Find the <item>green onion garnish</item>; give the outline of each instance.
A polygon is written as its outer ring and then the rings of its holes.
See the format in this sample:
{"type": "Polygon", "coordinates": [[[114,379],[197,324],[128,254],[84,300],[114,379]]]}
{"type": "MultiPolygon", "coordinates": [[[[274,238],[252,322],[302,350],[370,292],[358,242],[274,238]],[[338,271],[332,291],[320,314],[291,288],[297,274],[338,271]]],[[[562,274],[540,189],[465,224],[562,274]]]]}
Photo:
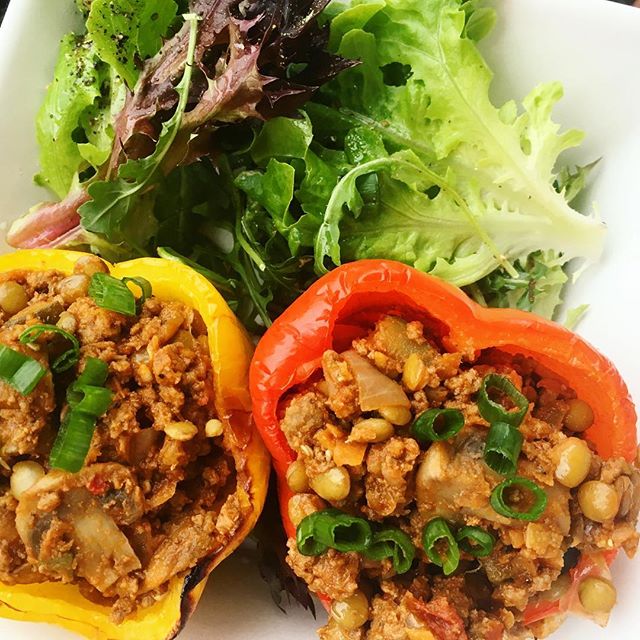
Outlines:
{"type": "MultiPolygon", "coordinates": [[[[97,358],[90,357],[85,361],[85,365],[83,370],[76,380],[74,384],[70,386],[67,392],[67,398],[70,405],[74,403],[73,395],[75,386],[91,385],[100,387],[104,386],[108,376],[108,366],[106,362],[97,358]]],[[[82,398],[78,397],[77,403],[82,398]]]]}
{"type": "Polygon", "coordinates": [[[461,411],[457,409],[428,409],[418,416],[411,428],[411,433],[416,440],[421,441],[439,441],[446,440],[453,437],[461,430],[464,425],[464,417],[461,411]]]}
{"type": "Polygon", "coordinates": [[[491,494],[490,503],[492,507],[496,512],[504,517],[528,521],[536,521],[543,513],[547,504],[547,495],[540,487],[530,480],[519,476],[515,476],[504,481],[496,487],[491,494]],[[518,508],[521,504],[530,506],[525,510],[518,508]]]}
{"type": "Polygon", "coordinates": [[[322,554],[327,551],[328,547],[316,541],[314,535],[315,521],[317,517],[317,513],[313,513],[302,520],[297,528],[296,537],[297,547],[300,554],[307,556],[317,556],[322,554]]]}
{"type": "Polygon", "coordinates": [[[484,458],[487,465],[496,472],[502,475],[509,475],[515,473],[519,456],[522,448],[523,441],[523,437],[518,428],[503,422],[496,422],[491,425],[486,441],[484,452],[484,458]]]}
{"type": "Polygon", "coordinates": [[[97,273],[92,276],[88,294],[98,306],[126,315],[135,316],[137,311],[137,302],[141,304],[152,295],[151,285],[146,279],[139,277],[127,277],[121,280],[105,273],[97,273]],[[141,298],[137,301],[131,289],[127,285],[127,281],[139,286],[141,293],[141,298]]]}
{"type": "Polygon", "coordinates": [[[314,524],[314,539],[324,545],[342,552],[356,551],[361,552],[368,547],[372,539],[372,532],[371,525],[364,519],[334,510],[330,509],[319,512],[314,524]]]}
{"type": "Polygon", "coordinates": [[[364,519],[347,514],[334,509],[326,509],[312,514],[303,519],[297,529],[297,542],[299,551],[304,555],[318,555],[330,548],[343,552],[355,551],[364,552],[370,544],[372,539],[371,525],[364,519]]]}
{"type": "Polygon", "coordinates": [[[423,545],[426,553],[430,560],[438,566],[442,567],[445,575],[449,575],[453,573],[459,565],[460,557],[460,551],[458,545],[448,524],[443,518],[437,518],[428,522],[423,531],[423,545]]]}
{"type": "Polygon", "coordinates": [[[136,316],[136,301],[133,293],[124,282],[107,274],[101,273],[95,273],[92,277],[89,288],[88,294],[94,301],[100,307],[126,315],[132,316],[136,316]]]}
{"type": "Polygon", "coordinates": [[[142,277],[124,277],[122,280],[123,283],[132,283],[137,286],[140,290],[141,294],[137,301],[138,305],[142,305],[146,300],[152,296],[152,286],[150,282],[146,279],[142,277]]]}
{"type": "Polygon", "coordinates": [[[52,468],[57,468],[74,473],[78,472],[83,466],[88,452],[95,428],[96,418],[91,415],[71,410],[67,414],[60,427],[50,454],[49,463],[52,468]]]}
{"type": "Polygon", "coordinates": [[[494,536],[480,527],[470,526],[464,526],[457,531],[456,535],[456,539],[461,550],[477,558],[482,558],[491,554],[496,542],[494,536]]]}
{"type": "Polygon", "coordinates": [[[409,536],[401,530],[392,528],[379,531],[373,535],[371,543],[364,553],[365,556],[371,559],[379,561],[388,558],[392,559],[394,569],[397,574],[402,574],[407,572],[411,568],[416,552],[415,548],[409,536]]]}
{"type": "Polygon", "coordinates": [[[46,369],[36,360],[4,345],[0,345],[0,379],[12,386],[23,395],[28,395],[33,391],[39,382],[46,373],[46,369]]]}
{"type": "Polygon", "coordinates": [[[63,372],[71,368],[78,362],[80,354],[80,344],[77,338],[72,334],[54,325],[46,324],[40,324],[31,326],[20,335],[19,340],[22,344],[30,344],[36,342],[43,333],[54,333],[62,336],[71,343],[72,347],[54,360],[51,366],[52,370],[58,373],[63,372]]]}
{"type": "Polygon", "coordinates": [[[513,384],[507,377],[496,374],[489,374],[483,380],[477,398],[477,403],[481,416],[490,423],[503,422],[518,428],[528,410],[529,403],[527,399],[513,384]],[[507,408],[502,404],[491,399],[490,394],[491,390],[496,390],[510,402],[516,409],[507,408]]]}
{"type": "Polygon", "coordinates": [[[111,404],[113,397],[112,393],[108,388],[88,385],[80,385],[76,384],[73,391],[74,403],[69,403],[73,410],[97,417],[102,416],[108,409],[111,404]],[[77,396],[81,396],[81,400],[77,400],[77,396]]]}
{"type": "Polygon", "coordinates": [[[69,409],[61,425],[52,448],[49,461],[52,468],[59,468],[74,473],[79,471],[83,465],[90,447],[97,420],[106,412],[112,401],[112,392],[103,386],[109,369],[106,363],[96,358],[88,358],[83,372],[67,390],[67,398],[69,405],[69,409]]]}

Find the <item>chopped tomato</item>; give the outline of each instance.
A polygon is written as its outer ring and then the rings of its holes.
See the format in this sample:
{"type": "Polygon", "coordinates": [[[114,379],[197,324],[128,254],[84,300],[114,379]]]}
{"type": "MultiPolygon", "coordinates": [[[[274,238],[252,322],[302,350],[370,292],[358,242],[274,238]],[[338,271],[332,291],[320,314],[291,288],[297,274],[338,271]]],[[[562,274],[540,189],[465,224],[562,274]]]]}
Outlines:
{"type": "Polygon", "coordinates": [[[434,635],[437,640],[468,640],[463,621],[458,613],[445,597],[437,596],[427,603],[420,599],[413,596],[408,601],[408,607],[420,622],[434,635]]]}
{"type": "Polygon", "coordinates": [[[88,491],[94,495],[103,495],[107,490],[109,485],[107,481],[100,475],[96,474],[90,481],[87,486],[88,491]]]}

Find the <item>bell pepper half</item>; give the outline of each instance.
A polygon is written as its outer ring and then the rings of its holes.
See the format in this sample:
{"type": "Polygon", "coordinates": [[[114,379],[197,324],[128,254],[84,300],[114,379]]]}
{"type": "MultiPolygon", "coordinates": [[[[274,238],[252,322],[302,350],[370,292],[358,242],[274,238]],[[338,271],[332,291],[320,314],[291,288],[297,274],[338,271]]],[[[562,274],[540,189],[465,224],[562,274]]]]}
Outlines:
{"type": "MultiPolygon", "coordinates": [[[[185,578],[174,578],[164,598],[149,607],[140,609],[118,625],[110,620],[110,608],[93,603],[82,596],[77,586],[55,582],[9,586],[0,583],[0,617],[24,621],[45,622],[58,625],[95,640],[129,640],[136,638],[147,640],[165,640],[176,636],[194,610],[203,591],[208,576],[215,567],[238,547],[254,526],[261,512],[267,492],[270,466],[268,455],[251,421],[248,374],[252,345],[245,331],[222,297],[209,281],[188,267],[162,259],[144,258],[109,266],[113,277],[143,277],[151,283],[154,295],[161,299],[178,301],[198,311],[208,328],[208,341],[214,375],[216,416],[226,424],[224,446],[234,457],[238,480],[236,489],[240,504],[246,507],[243,524],[229,545],[215,550],[185,578]]],[[[76,262],[84,253],[56,250],[27,250],[0,256],[0,272],[19,270],[55,270],[67,274],[72,273],[76,262]]]]}
{"type": "MultiPolygon", "coordinates": [[[[621,456],[632,462],[637,453],[636,414],[625,384],[611,362],[578,336],[559,325],[530,313],[509,309],[486,309],[474,303],[461,290],[398,262],[375,260],[362,260],[339,267],[316,282],[278,318],[259,343],[251,365],[250,384],[255,422],[273,458],[278,478],[281,513],[287,534],[295,539],[295,528],[288,517],[287,506],[292,493],[285,480],[286,471],[296,457],[279,426],[279,406],[287,392],[308,380],[319,369],[322,355],[328,348],[340,351],[348,348],[354,338],[364,335],[381,315],[394,314],[409,320],[420,320],[435,331],[445,349],[452,352],[477,353],[491,347],[507,354],[530,357],[563,380],[582,398],[587,398],[594,412],[595,421],[585,435],[603,458],[621,456]]],[[[549,615],[557,612],[558,607],[549,606],[549,615]]]]}

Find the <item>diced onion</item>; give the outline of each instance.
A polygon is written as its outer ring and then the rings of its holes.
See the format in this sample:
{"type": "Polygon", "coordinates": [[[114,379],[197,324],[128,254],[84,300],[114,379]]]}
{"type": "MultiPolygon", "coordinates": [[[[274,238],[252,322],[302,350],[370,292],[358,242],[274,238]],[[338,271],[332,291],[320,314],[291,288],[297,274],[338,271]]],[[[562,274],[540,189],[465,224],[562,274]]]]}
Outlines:
{"type": "Polygon", "coordinates": [[[10,481],[11,493],[16,499],[20,499],[21,495],[38,482],[45,474],[43,467],[35,461],[22,461],[14,464],[10,481]]]}
{"type": "Polygon", "coordinates": [[[374,411],[384,407],[393,406],[410,408],[410,401],[400,385],[382,373],[365,359],[353,351],[348,351],[342,354],[345,360],[349,365],[356,379],[359,393],[359,404],[363,411],[374,411]]]}

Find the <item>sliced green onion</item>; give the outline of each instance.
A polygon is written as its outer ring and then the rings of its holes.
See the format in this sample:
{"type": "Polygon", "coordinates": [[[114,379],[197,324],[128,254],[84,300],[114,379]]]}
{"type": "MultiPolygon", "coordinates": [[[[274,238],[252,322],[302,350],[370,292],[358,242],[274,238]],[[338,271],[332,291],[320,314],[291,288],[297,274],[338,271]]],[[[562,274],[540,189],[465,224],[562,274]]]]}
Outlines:
{"type": "Polygon", "coordinates": [[[13,387],[20,393],[25,396],[31,393],[46,373],[46,369],[36,360],[20,352],[14,350],[4,345],[0,345],[0,379],[13,387]]]}
{"type": "Polygon", "coordinates": [[[459,565],[460,557],[460,551],[458,545],[450,528],[446,521],[442,518],[437,518],[428,522],[423,531],[423,545],[426,553],[430,560],[438,566],[442,567],[445,575],[449,575],[453,573],[459,565]],[[446,542],[446,548],[442,554],[440,551],[446,542]]]}
{"type": "Polygon", "coordinates": [[[470,526],[464,526],[457,531],[456,535],[456,539],[461,550],[477,558],[482,558],[490,555],[495,545],[496,540],[493,535],[480,527],[470,526]]]}
{"type": "Polygon", "coordinates": [[[72,385],[67,389],[67,398],[69,409],[61,425],[50,454],[50,466],[75,473],[81,469],[83,465],[90,447],[97,420],[108,410],[113,398],[112,392],[103,386],[107,378],[108,372],[108,365],[103,361],[96,358],[88,358],[83,371],[72,385]]]}
{"type": "Polygon", "coordinates": [[[88,453],[95,428],[96,418],[91,415],[70,410],[61,425],[50,454],[49,463],[52,468],[59,468],[74,473],[78,472],[82,467],[88,453]]]}
{"type": "Polygon", "coordinates": [[[92,277],[89,288],[88,294],[98,306],[115,312],[130,316],[136,316],[136,300],[134,294],[124,282],[110,275],[103,273],[95,273],[92,277]]]}
{"type": "Polygon", "coordinates": [[[19,340],[22,344],[30,344],[36,342],[43,333],[50,333],[57,334],[62,336],[71,343],[72,347],[57,358],[51,365],[52,370],[59,373],[68,370],[78,362],[80,354],[80,344],[77,338],[72,334],[54,325],[46,324],[38,324],[28,328],[20,335],[19,340]]]}
{"type": "Polygon", "coordinates": [[[529,404],[527,399],[513,384],[507,377],[497,374],[488,374],[483,380],[477,398],[477,403],[481,416],[490,423],[503,422],[518,428],[526,414],[529,404]],[[514,405],[515,409],[506,408],[502,403],[494,401],[490,397],[491,390],[496,390],[514,405]]]}
{"type": "Polygon", "coordinates": [[[314,524],[314,537],[316,541],[326,546],[342,552],[348,552],[353,551],[362,552],[370,545],[372,538],[372,532],[371,525],[365,519],[330,509],[319,512],[314,524]]]}
{"type": "Polygon", "coordinates": [[[484,458],[487,465],[496,472],[502,475],[509,475],[515,473],[519,456],[522,448],[523,441],[523,437],[518,428],[503,422],[496,422],[491,425],[486,441],[484,452],[484,458]]]}
{"type": "Polygon", "coordinates": [[[148,299],[152,296],[152,286],[150,282],[146,279],[142,277],[124,277],[122,280],[123,284],[132,283],[137,286],[140,290],[141,294],[137,301],[140,306],[148,299]]]}
{"type": "Polygon", "coordinates": [[[390,528],[375,533],[369,546],[364,553],[366,557],[375,560],[382,560],[388,558],[392,559],[394,569],[397,574],[402,574],[407,572],[411,567],[416,554],[416,550],[411,539],[407,534],[400,530],[390,528]]]}
{"type": "Polygon", "coordinates": [[[446,440],[453,437],[461,430],[464,425],[464,417],[461,411],[457,409],[428,409],[417,417],[411,428],[411,433],[416,440],[421,441],[439,441],[446,440]]]}
{"type": "Polygon", "coordinates": [[[113,397],[113,393],[107,388],[88,385],[79,385],[75,384],[73,393],[74,395],[74,403],[70,405],[73,409],[97,418],[103,415],[107,411],[111,404],[113,397]],[[82,396],[79,402],[75,396],[82,396]]]}
{"type": "Polygon", "coordinates": [[[84,369],[73,384],[67,389],[67,399],[70,405],[76,404],[83,398],[75,393],[75,388],[88,385],[101,387],[104,386],[108,376],[108,364],[102,360],[97,358],[90,357],[86,359],[84,369]]]}
{"type": "Polygon", "coordinates": [[[318,511],[304,518],[297,527],[296,540],[298,550],[302,555],[309,556],[317,556],[327,551],[328,547],[316,541],[314,536],[315,524],[318,515],[318,511]]]}
{"type": "Polygon", "coordinates": [[[506,480],[497,486],[491,494],[490,503],[492,507],[496,512],[504,517],[528,521],[536,521],[543,513],[547,504],[547,495],[542,489],[529,479],[517,476],[506,480]],[[529,495],[527,510],[514,508],[524,501],[528,493],[529,495]]]}

